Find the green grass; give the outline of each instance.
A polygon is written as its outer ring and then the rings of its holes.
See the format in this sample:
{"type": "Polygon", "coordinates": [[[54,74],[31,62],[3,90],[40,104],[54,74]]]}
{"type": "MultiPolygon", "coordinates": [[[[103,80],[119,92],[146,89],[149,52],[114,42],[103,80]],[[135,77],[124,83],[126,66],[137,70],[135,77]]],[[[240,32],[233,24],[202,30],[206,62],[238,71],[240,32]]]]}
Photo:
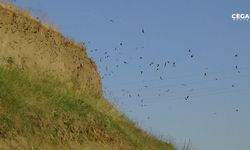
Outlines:
{"type": "Polygon", "coordinates": [[[91,146],[87,143],[97,143],[103,149],[115,148],[120,149],[167,149],[171,150],[175,148],[170,144],[163,142],[139,129],[123,115],[117,111],[114,107],[103,98],[96,98],[85,93],[80,94],[69,88],[64,84],[56,81],[49,80],[49,77],[39,77],[39,78],[17,70],[11,70],[0,68],[0,142],[2,140],[9,144],[9,149],[12,149],[13,141],[27,149],[35,148],[37,149],[41,149],[47,145],[52,149],[69,149],[71,143],[73,142],[79,144],[81,150],[86,145],[91,146]],[[16,140],[19,136],[24,140],[16,140]],[[35,140],[40,142],[34,142],[35,140]],[[26,146],[24,141],[26,141],[26,146]]]}

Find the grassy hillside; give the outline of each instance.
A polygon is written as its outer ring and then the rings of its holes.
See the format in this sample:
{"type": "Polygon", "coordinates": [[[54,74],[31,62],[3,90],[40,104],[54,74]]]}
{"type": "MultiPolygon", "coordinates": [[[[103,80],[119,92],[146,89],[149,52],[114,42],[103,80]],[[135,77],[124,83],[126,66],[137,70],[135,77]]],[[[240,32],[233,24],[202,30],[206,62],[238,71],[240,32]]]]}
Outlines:
{"type": "Polygon", "coordinates": [[[33,77],[23,72],[16,70],[9,70],[0,68],[0,148],[9,149],[46,149],[102,149],[138,149],[159,150],[163,149],[170,150],[174,149],[171,145],[157,140],[157,139],[148,135],[138,128],[119,113],[105,100],[96,99],[87,95],[81,95],[77,94],[72,90],[67,88],[62,83],[41,78],[33,77]]]}
{"type": "Polygon", "coordinates": [[[171,145],[161,141],[140,129],[114,108],[102,95],[102,87],[100,78],[95,63],[87,56],[85,47],[66,38],[50,27],[33,18],[27,13],[12,6],[0,4],[0,110],[0,150],[4,150],[51,149],[65,150],[72,149],[92,149],[96,150],[105,149],[119,149],[166,150],[171,150],[176,149],[171,145]]]}

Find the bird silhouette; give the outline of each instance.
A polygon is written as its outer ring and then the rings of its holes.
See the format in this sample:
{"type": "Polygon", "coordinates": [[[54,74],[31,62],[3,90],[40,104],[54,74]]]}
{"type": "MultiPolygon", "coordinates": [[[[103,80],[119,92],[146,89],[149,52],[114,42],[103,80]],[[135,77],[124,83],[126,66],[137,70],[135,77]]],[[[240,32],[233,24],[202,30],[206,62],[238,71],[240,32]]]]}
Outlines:
{"type": "Polygon", "coordinates": [[[169,89],[168,89],[164,92],[169,92],[171,90],[169,89]]]}
{"type": "Polygon", "coordinates": [[[144,29],[142,29],[142,33],[145,33],[144,29]]]}
{"type": "Polygon", "coordinates": [[[173,63],[173,67],[175,67],[176,63],[174,61],[173,63]]]}

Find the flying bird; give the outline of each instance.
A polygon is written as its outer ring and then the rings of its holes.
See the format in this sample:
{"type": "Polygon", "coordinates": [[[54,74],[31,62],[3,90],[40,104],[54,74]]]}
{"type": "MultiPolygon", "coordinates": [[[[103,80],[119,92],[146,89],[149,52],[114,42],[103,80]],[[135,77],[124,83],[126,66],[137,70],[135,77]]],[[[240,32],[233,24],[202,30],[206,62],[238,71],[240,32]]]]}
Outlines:
{"type": "Polygon", "coordinates": [[[171,90],[169,89],[168,89],[164,92],[169,92],[171,90]]]}
{"type": "Polygon", "coordinates": [[[181,86],[187,86],[187,84],[182,83],[181,86]]]}
{"type": "Polygon", "coordinates": [[[145,33],[144,29],[142,29],[142,33],[145,33]]]}
{"type": "Polygon", "coordinates": [[[185,100],[188,100],[189,98],[189,96],[187,96],[186,95],[185,100]]]}
{"type": "Polygon", "coordinates": [[[175,67],[175,62],[173,62],[173,67],[175,67]]]}

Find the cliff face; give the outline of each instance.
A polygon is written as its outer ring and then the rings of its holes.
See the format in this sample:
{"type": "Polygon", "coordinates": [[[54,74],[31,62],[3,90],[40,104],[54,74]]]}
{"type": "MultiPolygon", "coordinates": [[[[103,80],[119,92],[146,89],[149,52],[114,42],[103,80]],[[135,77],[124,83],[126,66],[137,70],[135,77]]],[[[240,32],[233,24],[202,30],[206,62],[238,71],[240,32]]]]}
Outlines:
{"type": "Polygon", "coordinates": [[[42,24],[40,21],[33,18],[24,12],[10,6],[0,4],[0,65],[6,67],[13,67],[22,69],[22,70],[31,72],[38,76],[42,76],[46,75],[65,83],[79,92],[85,92],[97,96],[102,96],[102,86],[99,74],[95,64],[87,55],[85,45],[78,44],[64,37],[59,33],[48,26],[42,24]]]}

